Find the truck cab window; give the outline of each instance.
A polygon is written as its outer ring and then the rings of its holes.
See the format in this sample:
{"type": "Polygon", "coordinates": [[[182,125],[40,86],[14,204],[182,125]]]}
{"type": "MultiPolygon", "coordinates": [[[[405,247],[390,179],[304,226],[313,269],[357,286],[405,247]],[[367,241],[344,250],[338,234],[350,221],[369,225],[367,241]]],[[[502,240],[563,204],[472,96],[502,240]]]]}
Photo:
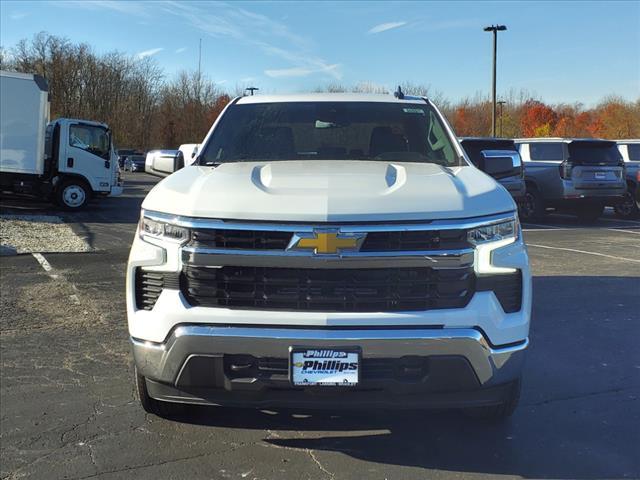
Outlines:
{"type": "Polygon", "coordinates": [[[69,145],[73,147],[81,149],[100,157],[108,159],[110,142],[107,130],[101,127],[89,125],[74,124],[69,126],[69,145]]]}

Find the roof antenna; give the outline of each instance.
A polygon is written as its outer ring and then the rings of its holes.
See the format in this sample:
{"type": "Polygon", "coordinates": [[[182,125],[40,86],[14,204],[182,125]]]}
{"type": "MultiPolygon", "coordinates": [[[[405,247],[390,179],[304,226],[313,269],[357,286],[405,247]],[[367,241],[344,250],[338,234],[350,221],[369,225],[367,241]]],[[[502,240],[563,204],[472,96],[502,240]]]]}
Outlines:
{"type": "Polygon", "coordinates": [[[253,96],[255,91],[259,90],[259,88],[255,87],[247,87],[246,89],[245,87],[245,92],[248,91],[249,91],[251,96],[253,96]]]}
{"type": "Polygon", "coordinates": [[[399,85],[396,92],[394,92],[394,96],[399,99],[404,99],[405,96],[401,89],[401,85],[400,87],[399,85]]]}

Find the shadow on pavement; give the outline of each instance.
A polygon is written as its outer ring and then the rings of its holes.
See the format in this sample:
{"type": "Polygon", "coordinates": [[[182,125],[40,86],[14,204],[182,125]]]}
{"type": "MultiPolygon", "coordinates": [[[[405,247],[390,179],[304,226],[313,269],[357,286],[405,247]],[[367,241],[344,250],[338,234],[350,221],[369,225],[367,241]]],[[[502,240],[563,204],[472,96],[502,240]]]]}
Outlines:
{"type": "Polygon", "coordinates": [[[125,190],[122,196],[93,199],[84,210],[77,212],[69,212],[49,202],[27,197],[9,196],[1,196],[0,201],[0,212],[4,214],[27,215],[54,215],[62,217],[67,223],[100,223],[104,224],[117,223],[138,223],[141,204],[148,191],[161,179],[141,173],[140,178],[131,180],[130,176],[125,181],[125,190]]]}

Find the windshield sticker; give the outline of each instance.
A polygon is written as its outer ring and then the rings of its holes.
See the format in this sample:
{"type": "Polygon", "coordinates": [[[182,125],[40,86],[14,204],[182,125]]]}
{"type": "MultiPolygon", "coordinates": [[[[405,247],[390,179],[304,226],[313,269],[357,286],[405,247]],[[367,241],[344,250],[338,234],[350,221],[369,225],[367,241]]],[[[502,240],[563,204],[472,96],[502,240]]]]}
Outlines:
{"type": "Polygon", "coordinates": [[[403,108],[403,112],[405,113],[414,114],[419,114],[424,116],[425,114],[424,110],[419,108],[403,108]]]}

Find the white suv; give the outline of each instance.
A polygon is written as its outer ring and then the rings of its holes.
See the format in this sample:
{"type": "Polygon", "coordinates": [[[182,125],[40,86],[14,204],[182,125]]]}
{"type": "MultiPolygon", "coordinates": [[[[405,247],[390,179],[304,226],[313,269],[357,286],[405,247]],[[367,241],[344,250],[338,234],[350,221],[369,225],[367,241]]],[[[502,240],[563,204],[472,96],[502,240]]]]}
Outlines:
{"type": "MultiPolygon", "coordinates": [[[[127,311],[141,405],[149,412],[162,413],[180,403],[261,407],[305,406],[312,407],[464,407],[478,416],[505,417],[516,407],[531,315],[531,274],[514,201],[493,179],[471,165],[446,120],[427,98],[378,95],[312,94],[284,96],[248,96],[234,99],[209,131],[196,162],[158,183],[144,200],[139,229],[132,246],[127,275],[127,311]]],[[[512,161],[506,157],[491,167],[511,175],[512,161]]]]}

